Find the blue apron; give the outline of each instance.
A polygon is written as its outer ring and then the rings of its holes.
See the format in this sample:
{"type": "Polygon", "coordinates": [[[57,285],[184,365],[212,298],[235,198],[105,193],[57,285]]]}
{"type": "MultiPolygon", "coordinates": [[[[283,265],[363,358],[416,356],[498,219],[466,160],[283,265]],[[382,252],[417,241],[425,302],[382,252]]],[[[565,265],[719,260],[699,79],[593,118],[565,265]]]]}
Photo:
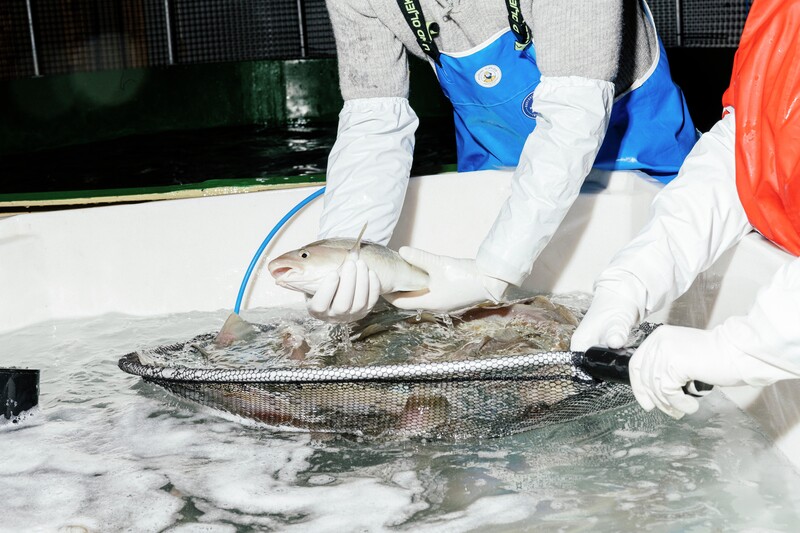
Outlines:
{"type": "MultiPolygon", "coordinates": [[[[532,110],[533,93],[541,78],[529,32],[514,1],[508,1],[510,28],[496,35],[478,49],[464,55],[439,52],[428,29],[436,31],[435,25],[427,26],[416,2],[398,0],[422,48],[431,59],[442,89],[453,105],[457,141],[458,171],[467,171],[517,166],[524,143],[537,124],[532,110]],[[413,4],[415,18],[408,18],[408,4],[413,4]]],[[[617,99],[614,103],[607,132],[594,164],[596,168],[611,170],[641,170],[665,183],[674,178],[683,161],[697,140],[697,134],[681,91],[672,81],[664,49],[659,39],[659,56],[656,66],[644,82],[617,99]]]]}

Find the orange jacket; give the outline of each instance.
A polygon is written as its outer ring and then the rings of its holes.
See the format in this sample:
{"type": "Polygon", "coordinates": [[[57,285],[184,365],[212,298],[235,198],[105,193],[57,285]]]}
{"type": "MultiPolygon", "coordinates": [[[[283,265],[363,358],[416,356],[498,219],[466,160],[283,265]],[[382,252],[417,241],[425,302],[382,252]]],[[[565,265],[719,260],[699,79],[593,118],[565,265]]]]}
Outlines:
{"type": "Polygon", "coordinates": [[[794,255],[800,255],[800,0],[755,0],[750,10],[735,58],[730,86],[723,96],[723,106],[734,106],[736,118],[736,183],[740,199],[750,222],[762,235],[794,255]]]}

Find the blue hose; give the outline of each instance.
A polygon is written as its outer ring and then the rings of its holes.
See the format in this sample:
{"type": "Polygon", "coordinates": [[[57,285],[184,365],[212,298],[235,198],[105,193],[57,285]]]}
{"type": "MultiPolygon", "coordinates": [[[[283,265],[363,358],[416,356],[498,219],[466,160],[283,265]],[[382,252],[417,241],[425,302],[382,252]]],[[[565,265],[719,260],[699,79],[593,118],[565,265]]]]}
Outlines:
{"type": "Polygon", "coordinates": [[[324,193],[326,187],[322,187],[321,189],[311,194],[300,202],[287,213],[283,217],[273,228],[264,240],[256,252],[245,274],[240,287],[234,309],[235,314],[239,314],[241,304],[245,291],[248,282],[254,269],[266,247],[275,235],[289,219],[307,204],[324,193]]]}

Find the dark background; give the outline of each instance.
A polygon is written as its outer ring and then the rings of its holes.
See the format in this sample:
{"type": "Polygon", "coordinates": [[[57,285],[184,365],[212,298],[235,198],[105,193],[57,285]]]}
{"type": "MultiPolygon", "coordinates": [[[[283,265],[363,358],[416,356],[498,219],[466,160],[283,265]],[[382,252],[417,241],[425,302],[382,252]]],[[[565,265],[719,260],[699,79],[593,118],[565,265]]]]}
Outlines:
{"type": "MultiPolygon", "coordinates": [[[[0,5],[0,135],[0,195],[98,189],[175,186],[217,179],[280,179],[284,176],[323,175],[330,146],[335,138],[336,116],[341,103],[337,88],[334,39],[323,0],[1,0],[0,5]],[[68,103],[58,104],[67,92],[71,94],[68,103]],[[127,92],[132,100],[119,100],[127,92]]],[[[749,0],[650,0],[649,5],[670,61],[673,77],[683,90],[696,127],[706,132],[721,115],[721,96],[728,84],[733,58],[750,4],[749,0]]],[[[412,104],[421,117],[414,173],[436,172],[443,163],[455,163],[453,128],[447,105],[428,67],[419,61],[412,72],[412,104]]]]}

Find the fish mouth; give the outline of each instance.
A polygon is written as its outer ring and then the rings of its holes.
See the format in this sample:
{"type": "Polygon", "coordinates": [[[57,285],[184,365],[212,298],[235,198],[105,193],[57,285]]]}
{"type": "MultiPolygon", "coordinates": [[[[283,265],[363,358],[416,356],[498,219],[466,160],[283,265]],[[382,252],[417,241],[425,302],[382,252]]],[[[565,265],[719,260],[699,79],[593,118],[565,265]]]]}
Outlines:
{"type": "Polygon", "coordinates": [[[292,268],[288,267],[280,267],[272,270],[270,272],[273,277],[277,279],[281,277],[286,274],[292,270],[292,268]]]}

